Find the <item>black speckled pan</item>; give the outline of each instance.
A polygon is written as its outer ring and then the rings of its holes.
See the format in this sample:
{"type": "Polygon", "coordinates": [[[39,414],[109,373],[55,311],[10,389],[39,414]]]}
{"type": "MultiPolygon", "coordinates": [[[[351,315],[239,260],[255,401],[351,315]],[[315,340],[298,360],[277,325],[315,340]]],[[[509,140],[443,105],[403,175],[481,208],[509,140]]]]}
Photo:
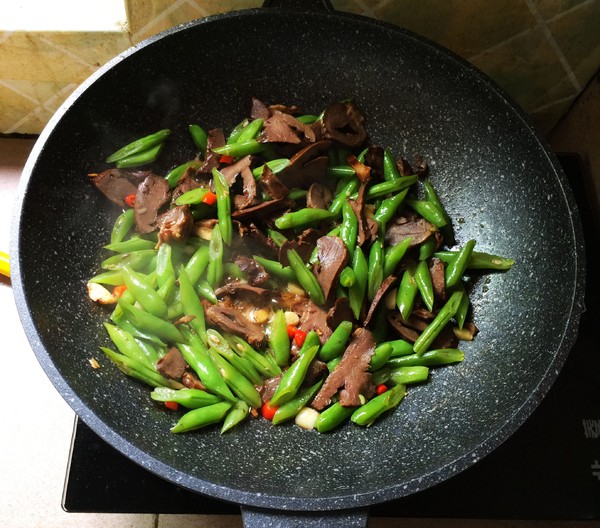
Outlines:
{"type": "Polygon", "coordinates": [[[414,493],[455,475],[487,455],[523,423],[547,392],[573,344],[583,306],[584,248],[576,205],[558,163],[522,112],[488,79],[456,56],[413,34],[384,23],[323,9],[304,11],[292,9],[264,8],[212,17],[174,28],[123,53],[86,81],[60,109],[38,140],[24,171],[12,234],[12,267],[15,298],[30,344],[52,382],[79,416],[106,441],[144,467],[174,483],[210,496],[243,504],[245,523],[259,526],[303,525],[358,526],[365,523],[367,506],[414,493]],[[233,127],[253,95],[269,103],[295,103],[316,114],[332,100],[354,97],[364,111],[372,140],[408,157],[419,151],[431,164],[431,177],[453,218],[459,243],[475,237],[478,249],[512,257],[517,261],[512,271],[481,278],[474,290],[474,318],[481,332],[473,342],[464,344],[466,359],[461,365],[433,372],[433,383],[413,388],[399,409],[366,430],[350,425],[323,436],[291,426],[273,427],[265,420],[253,420],[223,436],[215,429],[180,436],[169,433],[174,417],[151,402],[146,388],[127,378],[102,359],[97,347],[108,343],[101,325],[106,312],[88,301],[85,283],[95,272],[117,212],[90,184],[86,174],[102,169],[104,156],[131,139],[168,126],[177,140],[162,154],[165,169],[194,156],[186,125],[197,121],[207,127],[233,127]],[[103,368],[94,371],[87,360],[98,356],[103,368]]]}

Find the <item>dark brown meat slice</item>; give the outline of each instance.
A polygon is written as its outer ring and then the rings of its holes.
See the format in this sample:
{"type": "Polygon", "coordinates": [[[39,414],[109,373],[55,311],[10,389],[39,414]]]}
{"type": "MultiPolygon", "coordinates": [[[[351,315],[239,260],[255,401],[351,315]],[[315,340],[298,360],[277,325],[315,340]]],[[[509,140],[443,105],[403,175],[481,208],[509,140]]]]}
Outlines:
{"type": "Polygon", "coordinates": [[[246,274],[248,282],[251,286],[259,286],[265,283],[269,278],[269,276],[262,265],[252,258],[240,254],[235,257],[234,261],[245,274],[246,274]]]}
{"type": "Polygon", "coordinates": [[[170,379],[180,379],[183,375],[187,367],[187,364],[180,351],[176,347],[172,347],[157,363],[156,367],[158,372],[163,376],[170,379]]]}
{"type": "Polygon", "coordinates": [[[181,378],[181,382],[185,387],[190,388],[201,390],[206,390],[205,386],[201,382],[195,375],[189,372],[184,372],[181,378]]]}
{"type": "Polygon", "coordinates": [[[376,343],[370,331],[360,327],[355,332],[339,363],[332,373],[328,376],[320,390],[315,397],[311,405],[315,409],[320,411],[330,404],[332,399],[340,388],[340,403],[344,406],[357,406],[361,404],[360,397],[361,393],[368,398],[374,393],[374,388],[370,374],[368,370],[372,356],[375,350],[376,343]]]}
{"type": "Polygon", "coordinates": [[[427,176],[429,171],[429,167],[427,161],[419,154],[415,154],[415,173],[421,178],[427,176]]]}
{"type": "Polygon", "coordinates": [[[396,283],[396,276],[390,275],[385,278],[380,286],[377,291],[370,306],[367,314],[363,322],[363,326],[368,326],[376,310],[385,296],[388,292],[396,283]]]}
{"type": "Polygon", "coordinates": [[[243,195],[234,195],[234,205],[237,210],[241,210],[249,207],[256,202],[255,201],[257,194],[257,185],[253,174],[250,168],[246,166],[241,173],[243,185],[243,195]]]}
{"type": "Polygon", "coordinates": [[[197,172],[197,170],[191,167],[188,167],[180,179],[175,187],[172,192],[171,199],[171,204],[174,205],[176,200],[182,195],[190,191],[203,186],[200,182],[195,179],[194,177],[197,172]]]}
{"type": "Polygon", "coordinates": [[[132,194],[136,194],[139,183],[141,183],[149,173],[147,172],[133,172],[117,169],[110,169],[97,174],[90,174],[91,180],[96,187],[111,201],[121,207],[126,207],[125,198],[132,194]]]}
{"type": "Polygon", "coordinates": [[[327,364],[317,359],[314,359],[309,366],[304,380],[303,385],[307,387],[314,385],[318,381],[323,378],[328,374],[328,369],[327,364]]]}
{"type": "Polygon", "coordinates": [[[287,197],[290,191],[277,177],[273,171],[265,164],[259,180],[259,182],[263,190],[273,199],[281,199],[287,197]]]}
{"type": "Polygon", "coordinates": [[[266,379],[263,383],[259,390],[260,395],[263,403],[269,402],[272,398],[281,380],[282,375],[278,375],[278,376],[266,379]]]}
{"type": "Polygon", "coordinates": [[[331,190],[326,186],[320,183],[314,183],[309,187],[306,198],[306,203],[307,207],[312,208],[327,209],[329,204],[331,201],[333,196],[331,190]]]}
{"type": "Polygon", "coordinates": [[[300,321],[296,327],[307,333],[314,330],[319,336],[322,345],[331,337],[332,330],[327,323],[327,311],[314,303],[309,299],[305,297],[296,297],[290,309],[299,315],[300,321]]]}
{"type": "Polygon", "coordinates": [[[190,209],[188,205],[174,206],[166,212],[158,216],[156,222],[159,229],[159,233],[158,237],[159,243],[170,242],[179,242],[186,240],[192,229],[193,225],[193,218],[190,209]]]}
{"type": "Polygon", "coordinates": [[[279,260],[282,265],[285,266],[289,265],[289,261],[287,257],[287,251],[291,249],[296,250],[304,262],[308,262],[313,251],[316,246],[317,242],[321,235],[320,232],[312,228],[306,228],[299,236],[284,243],[279,250],[279,260]]]}
{"type": "Polygon", "coordinates": [[[415,173],[412,167],[408,161],[403,157],[400,158],[400,159],[396,161],[396,164],[399,172],[401,176],[406,176],[415,174],[415,173]]]}
{"type": "Polygon", "coordinates": [[[331,142],[327,140],[321,140],[310,144],[299,151],[290,159],[289,165],[278,174],[279,180],[289,188],[300,188],[307,189],[312,183],[322,181],[325,177],[329,160],[327,155],[331,142]]]}
{"type": "Polygon", "coordinates": [[[358,192],[357,200],[348,200],[349,203],[358,221],[357,242],[360,247],[367,241],[376,239],[378,228],[378,224],[371,219],[366,218],[365,203],[366,183],[361,183],[358,192]]]}
{"type": "Polygon", "coordinates": [[[375,145],[370,145],[364,157],[364,164],[370,167],[373,179],[378,180],[383,179],[384,175],[383,163],[384,155],[384,150],[382,147],[375,145]]]}
{"type": "Polygon", "coordinates": [[[337,297],[333,305],[328,311],[326,320],[329,327],[333,330],[343,321],[354,321],[354,315],[350,307],[349,301],[347,297],[337,297]]]}
{"type": "Polygon", "coordinates": [[[325,111],[322,119],[323,123],[324,136],[333,140],[337,143],[343,146],[353,148],[359,147],[365,140],[367,136],[363,125],[364,119],[362,114],[353,103],[338,103],[331,104],[325,111]]]}
{"type": "Polygon", "coordinates": [[[170,198],[170,190],[168,182],[162,177],[157,176],[153,174],[149,174],[137,188],[135,204],[135,216],[136,230],[140,233],[148,233],[156,230],[156,222],[159,210],[170,198]]]}
{"type": "Polygon", "coordinates": [[[251,100],[251,104],[250,115],[251,119],[261,119],[266,120],[271,116],[271,112],[268,106],[260,100],[252,96],[251,100]]]}
{"type": "Polygon", "coordinates": [[[264,344],[265,336],[263,327],[249,320],[240,312],[236,309],[232,307],[217,305],[212,305],[209,303],[203,303],[204,308],[207,321],[221,330],[226,333],[231,333],[245,339],[248,343],[254,347],[260,347],[264,344]]]}
{"type": "Polygon", "coordinates": [[[315,135],[310,126],[306,125],[299,121],[290,114],[277,111],[274,111],[272,115],[265,121],[263,129],[258,139],[263,142],[274,143],[285,143],[298,144],[303,141],[311,143],[315,141],[315,135]]]}
{"type": "Polygon", "coordinates": [[[341,238],[332,236],[325,236],[317,239],[318,256],[319,262],[315,266],[315,275],[323,291],[325,298],[329,300],[330,294],[334,293],[337,281],[348,260],[348,251],[346,246],[341,238]]]}
{"type": "Polygon", "coordinates": [[[279,214],[282,209],[287,209],[290,205],[290,201],[286,199],[280,199],[276,200],[268,200],[256,205],[239,210],[233,211],[231,215],[233,219],[239,220],[244,222],[253,221],[257,221],[273,219],[279,214]]]}
{"type": "Polygon", "coordinates": [[[225,137],[222,129],[216,128],[218,129],[213,129],[208,132],[206,155],[205,159],[199,170],[205,173],[211,173],[213,168],[218,168],[220,163],[221,155],[213,152],[213,149],[224,146],[226,143],[225,137]]]}
{"type": "Polygon", "coordinates": [[[246,301],[258,306],[263,306],[271,301],[272,294],[271,290],[250,285],[248,283],[236,280],[228,283],[216,289],[215,293],[218,298],[223,298],[224,296],[228,296],[235,300],[239,300],[246,301]]]}
{"type": "Polygon", "coordinates": [[[412,343],[414,343],[420,334],[421,333],[405,325],[403,320],[399,312],[394,310],[388,310],[386,313],[387,319],[391,326],[396,332],[400,337],[412,343]]]}
{"type": "Polygon", "coordinates": [[[250,167],[252,160],[252,156],[248,155],[241,158],[234,163],[228,165],[221,168],[220,171],[224,178],[227,183],[230,187],[234,184],[237,177],[244,169],[248,169],[250,167]]]}
{"type": "Polygon", "coordinates": [[[445,300],[446,296],[445,279],[445,268],[444,263],[439,259],[435,257],[430,259],[429,268],[432,280],[434,293],[435,297],[441,301],[445,300]]]}
{"type": "Polygon", "coordinates": [[[348,163],[354,170],[361,183],[367,183],[371,177],[371,171],[370,167],[360,162],[354,155],[349,155],[347,161],[348,163]]]}
{"type": "Polygon", "coordinates": [[[436,227],[426,220],[411,213],[407,213],[393,219],[388,225],[385,236],[385,241],[388,246],[394,246],[398,244],[408,237],[412,238],[409,247],[419,245],[436,232],[436,227]]]}

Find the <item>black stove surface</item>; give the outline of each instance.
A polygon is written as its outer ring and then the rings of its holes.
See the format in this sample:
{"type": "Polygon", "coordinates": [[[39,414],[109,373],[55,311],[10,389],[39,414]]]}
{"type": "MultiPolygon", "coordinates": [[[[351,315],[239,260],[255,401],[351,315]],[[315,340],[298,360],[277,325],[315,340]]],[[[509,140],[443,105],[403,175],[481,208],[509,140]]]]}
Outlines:
{"type": "MultiPolygon", "coordinates": [[[[575,155],[564,154],[559,156],[577,200],[584,228],[587,255],[586,310],[581,320],[578,338],[561,372],[546,397],[522,427],[490,455],[457,476],[424,491],[390,502],[370,507],[370,516],[505,519],[555,519],[559,520],[600,519],[600,349],[597,338],[600,325],[600,287],[593,262],[598,262],[600,241],[579,158],[575,155]]],[[[63,508],[70,512],[224,514],[240,514],[238,506],[199,495],[168,482],[132,462],[102,440],[81,421],[77,419],[72,441],[70,462],[64,489],[63,508]]]]}

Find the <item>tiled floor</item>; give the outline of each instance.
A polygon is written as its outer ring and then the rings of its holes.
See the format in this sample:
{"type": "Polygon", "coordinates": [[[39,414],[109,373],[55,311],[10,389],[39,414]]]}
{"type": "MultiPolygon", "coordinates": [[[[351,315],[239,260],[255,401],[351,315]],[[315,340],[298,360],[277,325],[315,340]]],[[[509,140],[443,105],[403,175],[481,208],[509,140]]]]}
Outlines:
{"type": "MultiPolygon", "coordinates": [[[[65,513],[61,508],[61,500],[74,414],[48,380],[34,357],[19,322],[9,282],[0,279],[0,334],[3,338],[3,364],[2,405],[0,409],[0,433],[2,440],[0,459],[2,474],[0,481],[0,528],[181,528],[237,528],[242,525],[240,516],[216,517],[204,516],[95,514],[79,514],[65,513]]],[[[551,139],[556,150],[580,152],[589,170],[596,176],[596,188],[600,197],[600,152],[597,147],[600,139],[600,86],[596,81],[551,139]]],[[[33,141],[18,139],[0,139],[0,250],[8,250],[11,209],[17,190],[20,173],[33,141]]],[[[574,528],[583,524],[564,522],[540,522],[414,519],[372,519],[369,526],[373,528],[395,527],[420,528],[441,528],[457,526],[468,528],[506,528],[513,527],[536,528],[574,528]]],[[[586,528],[600,527],[600,522],[584,523],[586,528]]]]}

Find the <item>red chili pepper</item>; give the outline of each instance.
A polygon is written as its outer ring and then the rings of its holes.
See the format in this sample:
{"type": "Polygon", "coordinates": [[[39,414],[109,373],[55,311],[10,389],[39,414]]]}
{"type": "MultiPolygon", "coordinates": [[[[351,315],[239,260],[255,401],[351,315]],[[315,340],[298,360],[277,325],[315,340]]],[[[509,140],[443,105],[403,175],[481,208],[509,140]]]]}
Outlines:
{"type": "Polygon", "coordinates": [[[297,328],[293,325],[287,325],[287,333],[289,338],[292,339],[293,339],[297,331],[297,328]]]}
{"type": "Polygon", "coordinates": [[[116,298],[120,298],[126,290],[127,288],[128,287],[124,284],[120,284],[122,285],[118,285],[113,288],[112,295],[116,298]]]}
{"type": "Polygon", "coordinates": [[[307,333],[301,330],[297,329],[293,338],[296,344],[300,347],[302,347],[307,335],[307,333]]]}
{"type": "Polygon", "coordinates": [[[222,155],[220,159],[220,163],[226,164],[230,164],[234,161],[234,157],[230,155],[222,155]]]}
{"type": "Polygon", "coordinates": [[[166,401],[164,403],[167,408],[174,411],[178,410],[179,406],[179,405],[177,402],[173,401],[166,401]]]}
{"type": "Polygon", "coordinates": [[[275,414],[279,407],[270,405],[270,402],[266,402],[262,405],[261,409],[261,413],[264,418],[268,420],[272,420],[275,414]]]}
{"type": "Polygon", "coordinates": [[[208,191],[201,201],[206,204],[208,205],[212,205],[216,202],[217,198],[216,194],[210,191],[208,191]]]}
{"type": "Polygon", "coordinates": [[[135,194],[129,194],[131,195],[127,195],[124,200],[125,202],[128,206],[133,208],[135,206],[136,196],[135,194]]]}
{"type": "Polygon", "coordinates": [[[385,384],[381,384],[376,387],[376,391],[377,395],[378,395],[382,394],[388,390],[388,388],[385,384]]]}

